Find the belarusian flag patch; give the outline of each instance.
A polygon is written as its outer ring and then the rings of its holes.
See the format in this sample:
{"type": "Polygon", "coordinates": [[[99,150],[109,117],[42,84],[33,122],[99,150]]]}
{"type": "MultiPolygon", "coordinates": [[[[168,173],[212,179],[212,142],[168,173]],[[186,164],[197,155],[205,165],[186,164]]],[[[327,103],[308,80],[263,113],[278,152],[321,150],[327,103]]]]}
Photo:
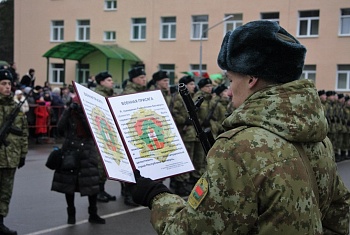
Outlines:
{"type": "Polygon", "coordinates": [[[207,194],[208,190],[208,183],[206,179],[204,178],[200,178],[194,187],[188,199],[188,203],[193,209],[197,209],[200,204],[207,194]]]}

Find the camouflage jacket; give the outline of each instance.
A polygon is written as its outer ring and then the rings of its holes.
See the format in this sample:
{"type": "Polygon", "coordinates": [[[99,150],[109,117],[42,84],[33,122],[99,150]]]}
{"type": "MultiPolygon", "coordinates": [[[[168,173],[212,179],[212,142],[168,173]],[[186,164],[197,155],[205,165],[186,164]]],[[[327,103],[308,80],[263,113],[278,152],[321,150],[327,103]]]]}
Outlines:
{"type": "Polygon", "coordinates": [[[113,88],[108,88],[101,85],[97,85],[95,89],[95,92],[105,97],[112,97],[114,95],[114,91],[113,88]]]}
{"type": "Polygon", "coordinates": [[[183,141],[188,142],[199,141],[196,136],[197,136],[196,130],[195,129],[191,122],[188,121],[189,116],[186,108],[183,102],[183,100],[180,94],[178,92],[175,98],[173,112],[173,117],[178,129],[183,141]]]}
{"type": "Polygon", "coordinates": [[[271,235],[320,234],[348,234],[350,194],[338,174],[331,143],[327,137],[327,122],[316,90],[312,82],[305,80],[299,80],[290,83],[268,87],[253,94],[222,123],[229,130],[219,136],[207,156],[207,169],[193,189],[187,202],[175,194],[161,194],[156,196],[152,202],[151,223],[159,234],[267,234],[271,235]],[[317,183],[319,203],[301,157],[293,143],[300,143],[310,161],[317,183]]]}
{"type": "Polygon", "coordinates": [[[127,82],[127,83],[122,93],[121,94],[121,95],[130,94],[146,91],[147,90],[146,86],[142,86],[138,84],[128,81],[127,82]]]}
{"type": "MultiPolygon", "coordinates": [[[[21,112],[20,111],[14,122],[12,126],[16,127],[17,129],[22,130],[22,134],[20,135],[10,133],[6,140],[9,144],[8,146],[0,145],[0,168],[17,168],[21,157],[25,158],[28,151],[28,125],[26,115],[21,112]]],[[[16,104],[12,96],[6,96],[0,95],[0,126],[2,125],[8,116],[14,108],[16,104]]]]}

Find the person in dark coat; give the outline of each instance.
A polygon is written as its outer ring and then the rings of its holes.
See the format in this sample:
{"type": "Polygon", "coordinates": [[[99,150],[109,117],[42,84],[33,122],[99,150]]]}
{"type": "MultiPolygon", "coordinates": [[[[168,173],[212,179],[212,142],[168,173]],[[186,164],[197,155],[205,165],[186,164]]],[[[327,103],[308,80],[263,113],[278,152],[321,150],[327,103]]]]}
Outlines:
{"type": "Polygon", "coordinates": [[[78,97],[75,97],[71,105],[65,109],[58,123],[58,133],[65,136],[65,140],[62,146],[61,150],[64,156],[61,167],[56,170],[55,169],[51,190],[66,194],[65,195],[66,201],[67,202],[68,224],[76,224],[75,213],[76,212],[74,202],[75,192],[80,192],[80,196],[88,196],[89,204],[88,212],[89,212],[88,222],[98,224],[105,224],[105,219],[101,218],[97,213],[97,195],[99,191],[98,153],[89,128],[88,125],[87,120],[84,115],[78,97]],[[75,157],[70,160],[76,160],[74,164],[67,166],[68,160],[68,155],[75,157]]]}

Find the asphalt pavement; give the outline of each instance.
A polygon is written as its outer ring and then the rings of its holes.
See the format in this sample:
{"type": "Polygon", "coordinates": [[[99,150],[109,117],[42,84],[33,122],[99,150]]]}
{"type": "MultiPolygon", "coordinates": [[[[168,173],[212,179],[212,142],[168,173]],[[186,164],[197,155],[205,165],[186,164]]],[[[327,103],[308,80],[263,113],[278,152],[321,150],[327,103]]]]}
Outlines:
{"type": "MultiPolygon", "coordinates": [[[[45,163],[49,153],[51,152],[54,146],[60,146],[60,144],[39,144],[31,143],[25,166],[17,171],[15,181],[13,195],[10,206],[9,214],[5,219],[5,224],[12,229],[17,230],[19,235],[40,235],[44,234],[57,235],[97,235],[101,234],[106,235],[119,234],[124,235],[133,234],[152,235],[156,234],[150,223],[150,212],[148,208],[142,207],[132,207],[124,205],[123,200],[120,194],[120,183],[116,181],[108,180],[106,184],[106,191],[111,194],[117,196],[117,201],[105,203],[98,202],[99,215],[106,219],[106,224],[102,225],[96,224],[91,224],[87,221],[88,217],[88,201],[87,197],[82,197],[77,192],[75,195],[76,213],[77,223],[74,225],[67,225],[67,221],[66,204],[64,194],[58,193],[50,190],[53,176],[53,171],[45,167],[45,163]]],[[[350,188],[350,161],[338,162],[338,170],[348,188],[350,188]]],[[[168,184],[170,180],[166,180],[164,184],[168,184]]]]}
{"type": "Polygon", "coordinates": [[[60,146],[60,144],[30,144],[25,166],[16,172],[13,195],[10,205],[9,215],[5,219],[5,225],[12,229],[17,230],[19,235],[39,235],[43,234],[58,235],[77,235],[120,234],[124,235],[133,234],[152,235],[156,234],[150,223],[150,212],[148,208],[142,207],[132,207],[124,205],[123,200],[120,194],[120,183],[116,181],[108,180],[106,184],[106,191],[112,195],[117,195],[117,200],[106,203],[98,202],[98,214],[102,217],[106,219],[106,224],[102,225],[98,224],[91,224],[87,221],[88,217],[88,197],[81,197],[79,193],[75,193],[76,215],[77,222],[76,225],[68,225],[67,220],[66,203],[64,194],[56,192],[50,190],[53,176],[53,171],[45,167],[45,163],[49,153],[51,152],[54,146],[60,146]]]}

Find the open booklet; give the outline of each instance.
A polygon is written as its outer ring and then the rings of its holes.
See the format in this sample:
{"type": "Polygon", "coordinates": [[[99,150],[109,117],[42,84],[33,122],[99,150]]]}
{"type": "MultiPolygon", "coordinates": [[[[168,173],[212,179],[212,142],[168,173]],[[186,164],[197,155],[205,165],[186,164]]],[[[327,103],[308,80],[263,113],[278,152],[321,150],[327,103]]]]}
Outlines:
{"type": "Polygon", "coordinates": [[[109,179],[118,180],[128,182],[135,182],[133,169],[138,169],[143,177],[147,177],[155,180],[162,179],[194,170],[193,165],[162,94],[159,90],[112,97],[107,98],[73,81],[73,85],[82,105],[86,117],[87,117],[90,128],[102,159],[109,179]]]}

